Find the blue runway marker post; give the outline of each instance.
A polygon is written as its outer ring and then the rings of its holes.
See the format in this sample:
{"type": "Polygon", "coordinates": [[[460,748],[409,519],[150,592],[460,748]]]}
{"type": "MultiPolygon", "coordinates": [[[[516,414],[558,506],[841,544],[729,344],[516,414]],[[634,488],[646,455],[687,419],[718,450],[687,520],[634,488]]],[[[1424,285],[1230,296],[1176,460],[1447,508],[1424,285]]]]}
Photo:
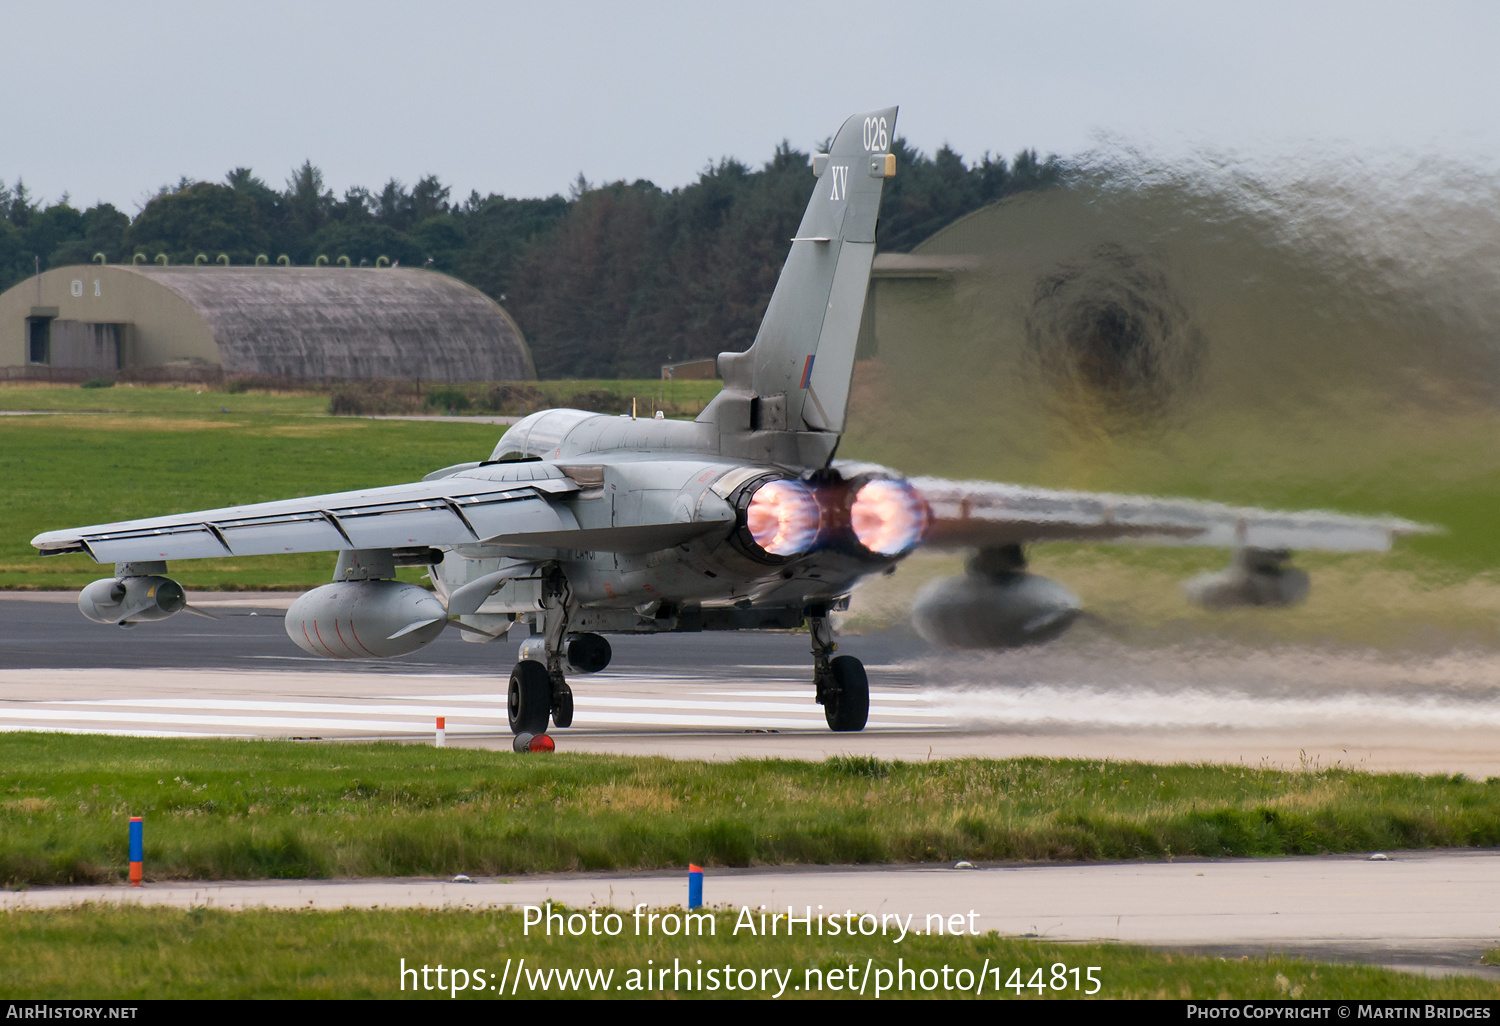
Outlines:
{"type": "Polygon", "coordinates": [[[129,881],[131,886],[141,886],[143,874],[143,821],[141,816],[131,816],[129,824],[129,881]]]}
{"type": "Polygon", "coordinates": [[[690,863],[688,877],[688,910],[699,908],[703,906],[703,870],[699,867],[690,863]]]}

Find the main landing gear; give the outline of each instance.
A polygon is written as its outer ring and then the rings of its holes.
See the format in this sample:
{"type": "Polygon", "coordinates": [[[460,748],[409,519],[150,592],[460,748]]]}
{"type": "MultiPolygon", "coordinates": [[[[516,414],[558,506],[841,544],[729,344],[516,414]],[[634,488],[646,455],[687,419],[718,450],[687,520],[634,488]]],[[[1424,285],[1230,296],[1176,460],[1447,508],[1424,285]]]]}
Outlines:
{"type": "MultiPolygon", "coordinates": [[[[541,734],[546,732],[551,710],[551,681],[546,666],[540,662],[523,658],[516,664],[510,676],[507,700],[509,725],[513,733],[541,734]]],[[[568,707],[571,713],[571,700],[568,707]]]]}
{"type": "Polygon", "coordinates": [[[868,678],[862,663],[853,656],[831,656],[838,649],[833,637],[832,626],[826,611],[818,611],[808,617],[814,666],[814,680],[817,702],[823,705],[828,726],[836,732],[858,732],[866,726],[869,708],[868,678]]]}
{"type": "Polygon", "coordinates": [[[574,707],[573,694],[566,680],[565,670],[582,673],[599,672],[608,666],[612,653],[608,641],[598,634],[580,633],[563,636],[559,648],[549,647],[547,636],[529,639],[521,645],[519,660],[511,674],[507,702],[510,726],[514,733],[540,734],[546,732],[549,718],[557,728],[567,728],[572,724],[574,707]]]}
{"type": "Polygon", "coordinates": [[[547,731],[549,718],[557,728],[568,728],[573,721],[574,707],[573,694],[565,676],[565,670],[581,673],[597,673],[608,666],[612,653],[608,641],[600,635],[589,633],[567,634],[567,608],[564,602],[546,602],[543,635],[526,640],[520,647],[519,660],[511,674],[507,698],[509,724],[513,733],[543,734],[547,731]]]}

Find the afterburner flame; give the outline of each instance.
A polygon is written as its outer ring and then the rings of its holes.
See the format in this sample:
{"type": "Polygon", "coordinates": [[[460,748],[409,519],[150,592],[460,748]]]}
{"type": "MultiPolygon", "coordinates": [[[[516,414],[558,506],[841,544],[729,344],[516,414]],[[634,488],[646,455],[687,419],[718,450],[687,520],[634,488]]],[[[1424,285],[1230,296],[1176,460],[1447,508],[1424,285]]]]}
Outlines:
{"type": "Polygon", "coordinates": [[[859,488],[850,507],[851,527],[859,543],[870,552],[882,555],[893,555],[907,551],[919,541],[926,527],[928,516],[926,505],[918,493],[905,481],[878,478],[867,482],[859,488]]]}
{"type": "Polygon", "coordinates": [[[746,510],[747,526],[752,539],[764,552],[779,556],[789,556],[809,551],[816,541],[820,525],[820,509],[812,490],[796,480],[770,480],[755,491],[746,510]]]}

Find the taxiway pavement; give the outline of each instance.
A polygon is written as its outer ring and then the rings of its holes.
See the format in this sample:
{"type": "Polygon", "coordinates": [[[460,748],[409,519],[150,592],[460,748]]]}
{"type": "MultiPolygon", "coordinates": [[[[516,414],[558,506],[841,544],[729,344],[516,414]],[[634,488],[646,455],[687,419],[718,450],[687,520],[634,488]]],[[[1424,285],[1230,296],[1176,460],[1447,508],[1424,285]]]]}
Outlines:
{"type": "MultiPolygon", "coordinates": [[[[864,928],[874,933],[879,922],[893,940],[900,929],[989,932],[1059,941],[1114,941],[1238,956],[1275,950],[1331,960],[1369,962],[1418,971],[1477,971],[1481,953],[1500,944],[1500,852],[1463,850],[1391,853],[1383,861],[1356,856],[1099,864],[998,865],[969,869],[942,867],[800,868],[708,871],[704,894],[710,906],[838,916],[851,924],[867,913],[864,928]]],[[[0,893],[0,908],[48,908],[100,901],[181,907],[317,909],[364,908],[517,908],[551,901],[574,909],[685,906],[687,884],[683,873],[553,874],[459,883],[433,880],[283,881],[149,884],[143,887],[66,887],[0,893]]]]}

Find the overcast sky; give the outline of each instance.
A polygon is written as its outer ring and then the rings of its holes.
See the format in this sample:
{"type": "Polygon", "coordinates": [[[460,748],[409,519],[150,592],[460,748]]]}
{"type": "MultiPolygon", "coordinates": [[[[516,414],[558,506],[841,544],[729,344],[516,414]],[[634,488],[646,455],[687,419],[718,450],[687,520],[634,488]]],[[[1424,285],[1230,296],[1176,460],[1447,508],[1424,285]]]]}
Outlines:
{"type": "Polygon", "coordinates": [[[1166,156],[1201,148],[1252,159],[1290,154],[1419,157],[1430,153],[1500,168],[1500,3],[1265,2],[975,3],[902,2],[592,3],[404,2],[95,2],[0,0],[6,45],[0,64],[0,178],[21,178],[47,202],[67,191],[79,207],[104,199],[131,213],[161,185],[186,177],[219,181],[231,167],[248,166],[279,188],[293,166],[311,157],[335,190],[436,173],[461,197],[473,189],[523,197],[563,192],[580,171],[591,181],[648,178],[667,188],[687,183],[709,161],[729,154],[759,164],[783,137],[808,150],[852,112],[899,103],[899,132],[928,152],[946,142],[968,157],[1029,147],[1067,155],[1113,140],[1166,156]]]}

